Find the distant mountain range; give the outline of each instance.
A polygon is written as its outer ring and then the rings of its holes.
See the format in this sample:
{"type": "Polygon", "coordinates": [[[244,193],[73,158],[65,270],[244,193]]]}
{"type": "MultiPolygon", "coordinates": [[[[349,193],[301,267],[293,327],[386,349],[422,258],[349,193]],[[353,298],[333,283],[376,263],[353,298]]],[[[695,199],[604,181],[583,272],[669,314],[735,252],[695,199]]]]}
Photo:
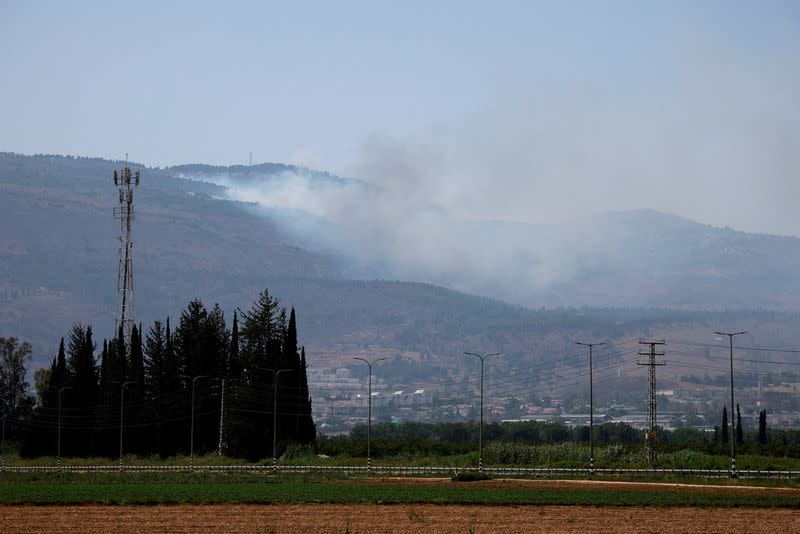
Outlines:
{"type": "MultiPolygon", "coordinates": [[[[704,332],[720,322],[744,324],[756,319],[766,324],[792,324],[800,307],[800,285],[793,271],[800,260],[800,239],[752,234],[716,228],[650,210],[608,214],[561,225],[532,225],[499,221],[465,221],[461,233],[479,254],[492,255],[499,246],[504,266],[459,273],[456,261],[428,267],[423,254],[398,268],[390,259],[364,249],[356,259],[351,256],[352,241],[339,249],[335,241],[345,230],[318,213],[293,205],[247,203],[230,200],[230,184],[290,183],[298,174],[314,187],[372,190],[370,184],[281,164],[227,167],[191,165],[163,169],[142,167],[142,184],[135,190],[135,316],[146,324],[169,313],[174,319],[190,298],[198,297],[208,304],[219,302],[229,317],[235,307],[247,308],[259,290],[267,287],[287,305],[297,305],[301,341],[331,364],[360,350],[402,355],[458,354],[465,345],[501,346],[508,353],[540,360],[570,350],[571,337],[582,335],[615,338],[698,328],[704,332]],[[294,223],[307,225],[301,233],[292,229],[294,223]],[[578,310],[582,306],[615,308],[578,310]]],[[[0,153],[0,335],[15,335],[34,342],[39,362],[45,361],[74,321],[94,324],[98,338],[112,335],[116,293],[118,225],[111,216],[117,193],[110,177],[124,162],[48,155],[27,156],[0,153]]],[[[796,341],[791,333],[773,343],[796,341]]],[[[397,372],[414,373],[397,362],[397,372]]]]}

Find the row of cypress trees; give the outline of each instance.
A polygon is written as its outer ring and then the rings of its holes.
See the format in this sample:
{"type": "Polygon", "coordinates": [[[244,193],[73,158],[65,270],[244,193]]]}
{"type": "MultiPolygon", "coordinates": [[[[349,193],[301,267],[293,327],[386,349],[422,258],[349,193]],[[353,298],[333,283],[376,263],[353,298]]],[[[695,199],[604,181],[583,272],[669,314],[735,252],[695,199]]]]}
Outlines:
{"type": "MultiPolygon", "coordinates": [[[[715,441],[722,443],[729,443],[729,428],[727,407],[723,406],[722,423],[720,427],[715,427],[715,441]]],[[[759,411],[759,423],[757,439],[759,444],[767,444],[767,417],[766,410],[759,411]]],[[[740,407],[737,403],[736,408],[735,443],[740,444],[744,444],[744,434],[742,424],[740,407]]]]}
{"type": "Polygon", "coordinates": [[[189,453],[191,445],[195,455],[216,452],[254,460],[272,455],[274,422],[280,449],[290,442],[313,446],[316,432],[311,413],[304,348],[298,346],[295,309],[288,312],[265,289],[247,311],[235,313],[229,330],[219,305],[208,309],[198,300],[192,300],[181,314],[179,324],[172,330],[169,322],[155,321],[143,337],[141,324],[133,328],[129,351],[121,332],[111,340],[104,340],[98,357],[91,326],[74,325],[65,347],[63,338],[49,371],[49,381],[25,433],[20,454],[28,457],[57,454],[58,428],[61,428],[61,456],[93,456],[114,457],[120,453],[120,427],[124,454],[169,456],[189,453]]]}

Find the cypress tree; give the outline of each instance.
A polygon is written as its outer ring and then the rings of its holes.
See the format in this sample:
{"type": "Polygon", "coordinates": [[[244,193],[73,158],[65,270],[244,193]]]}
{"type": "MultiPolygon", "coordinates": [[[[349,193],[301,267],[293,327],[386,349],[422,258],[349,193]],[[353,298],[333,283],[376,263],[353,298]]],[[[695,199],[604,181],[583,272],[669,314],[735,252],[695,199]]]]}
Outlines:
{"type": "Polygon", "coordinates": [[[148,400],[155,401],[159,399],[166,391],[165,382],[165,336],[164,329],[161,322],[156,320],[150,328],[149,332],[146,337],[143,352],[144,360],[145,383],[148,400]]]}
{"type": "Polygon", "coordinates": [[[165,389],[161,404],[164,422],[172,421],[172,424],[166,424],[164,431],[161,436],[161,448],[159,452],[163,457],[175,454],[180,451],[188,451],[183,425],[174,423],[174,421],[181,421],[186,417],[187,399],[181,375],[182,371],[175,354],[169,316],[166,321],[164,351],[164,385],[165,389]]]}
{"type": "Polygon", "coordinates": [[[196,400],[196,409],[199,414],[196,424],[199,423],[198,432],[195,443],[199,452],[211,452],[217,449],[219,433],[220,405],[220,394],[221,388],[214,381],[225,376],[227,364],[227,355],[230,343],[229,334],[225,322],[224,313],[216,303],[207,314],[201,326],[202,332],[204,351],[202,355],[202,373],[209,378],[198,381],[198,392],[205,393],[196,400]]]}
{"type": "Polygon", "coordinates": [[[737,413],[736,434],[736,444],[743,444],[744,440],[743,439],[743,431],[739,404],[737,402],[736,409],[737,413]]]}
{"type": "Polygon", "coordinates": [[[160,454],[164,453],[166,446],[164,442],[164,434],[166,430],[166,424],[164,398],[167,392],[165,350],[165,333],[161,322],[156,320],[150,328],[145,340],[143,355],[144,359],[145,384],[146,398],[151,408],[156,426],[154,449],[160,454]]]}
{"type": "Polygon", "coordinates": [[[103,339],[103,347],[101,355],[100,376],[100,385],[101,391],[103,386],[108,380],[108,344],[106,339],[103,339]]]}
{"type": "Polygon", "coordinates": [[[306,359],[305,348],[301,347],[301,375],[302,379],[300,388],[301,418],[300,426],[297,438],[301,443],[316,446],[316,430],[312,415],[312,403],[308,388],[307,373],[307,363],[306,359]]]}
{"type": "Polygon", "coordinates": [[[130,429],[126,430],[126,449],[129,453],[142,454],[145,449],[144,431],[148,430],[142,426],[147,419],[146,410],[144,404],[145,393],[144,374],[144,363],[141,334],[141,327],[134,324],[132,329],[129,374],[127,381],[134,382],[127,389],[125,394],[126,426],[130,429]]]}
{"type": "MultiPolygon", "coordinates": [[[[92,330],[90,325],[84,329],[81,324],[76,324],[71,332],[68,347],[69,358],[67,362],[70,370],[72,391],[70,397],[71,420],[73,428],[92,428],[95,422],[95,411],[98,399],[98,375],[94,355],[95,345],[92,339],[92,330]]],[[[76,429],[65,434],[70,438],[69,445],[64,450],[71,454],[85,456],[91,454],[91,440],[87,440],[84,433],[76,429]]]]}
{"type": "Polygon", "coordinates": [[[46,408],[57,409],[57,402],[58,390],[67,384],[69,380],[67,373],[67,369],[65,351],[64,338],[62,337],[60,341],[59,347],[57,355],[54,359],[51,369],[51,377],[47,397],[46,408]]]}
{"type": "Polygon", "coordinates": [[[726,406],[723,407],[723,412],[721,430],[721,443],[728,443],[729,437],[728,416],[726,406]]]}
{"type": "MultiPolygon", "coordinates": [[[[230,391],[234,395],[230,404],[229,433],[231,438],[228,443],[231,454],[245,457],[251,460],[262,458],[271,453],[273,425],[272,417],[274,408],[273,395],[273,373],[263,369],[278,369],[277,365],[282,358],[282,345],[285,340],[281,337],[279,301],[265,289],[259,295],[248,311],[242,313],[242,319],[239,325],[239,359],[244,370],[243,381],[230,391]]],[[[282,375],[280,380],[283,382],[290,377],[282,375]]]]}
{"type": "Polygon", "coordinates": [[[111,344],[104,340],[101,356],[98,412],[95,427],[93,442],[93,453],[104,456],[112,456],[116,450],[116,433],[114,427],[118,422],[118,395],[114,391],[120,387],[113,382],[117,380],[115,360],[117,348],[117,339],[112,339],[111,344]]]}
{"type": "Polygon", "coordinates": [[[50,370],[50,377],[48,387],[46,391],[43,399],[41,399],[43,409],[44,408],[51,407],[53,403],[52,401],[53,397],[53,392],[57,387],[55,382],[56,378],[57,370],[57,357],[53,357],[50,370]]]}
{"type": "Polygon", "coordinates": [[[208,312],[200,300],[195,299],[190,301],[186,309],[181,314],[178,326],[175,330],[173,338],[175,356],[178,367],[180,373],[190,377],[207,374],[208,366],[204,359],[206,353],[205,346],[206,342],[204,328],[208,312]]]}
{"type": "MultiPolygon", "coordinates": [[[[294,307],[292,307],[288,323],[285,328],[282,356],[282,368],[292,369],[291,375],[286,377],[284,383],[293,385],[289,393],[284,396],[283,408],[281,411],[287,414],[283,419],[284,439],[297,439],[300,431],[301,421],[302,399],[301,388],[303,371],[301,367],[301,359],[298,353],[296,318],[294,307]]],[[[281,316],[285,317],[285,310],[281,316]]]]}
{"type": "Polygon", "coordinates": [[[231,378],[241,378],[243,370],[239,354],[239,333],[237,312],[234,311],[233,321],[231,330],[230,345],[228,353],[228,359],[226,367],[226,377],[231,378]]]}
{"type": "Polygon", "coordinates": [[[766,411],[762,410],[759,414],[758,442],[763,445],[767,443],[767,430],[766,411]]]}

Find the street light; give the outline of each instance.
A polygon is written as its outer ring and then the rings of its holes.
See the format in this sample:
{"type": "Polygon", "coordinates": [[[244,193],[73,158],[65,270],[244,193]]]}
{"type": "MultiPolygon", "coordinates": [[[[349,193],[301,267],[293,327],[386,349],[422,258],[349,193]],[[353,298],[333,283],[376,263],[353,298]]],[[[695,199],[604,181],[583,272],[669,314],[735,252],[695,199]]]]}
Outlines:
{"type": "Polygon", "coordinates": [[[482,461],[482,439],[483,417],[483,405],[484,383],[484,360],[490,356],[495,356],[503,354],[501,353],[495,353],[483,354],[467,352],[463,353],[466,355],[474,356],[479,358],[481,362],[481,373],[480,396],[480,414],[479,437],[479,470],[483,470],[482,461]]]}
{"type": "Polygon", "coordinates": [[[273,434],[272,457],[272,463],[274,468],[276,465],[277,421],[277,390],[278,378],[281,373],[286,372],[294,371],[294,369],[283,369],[277,370],[266,368],[257,367],[257,369],[273,373],[273,395],[274,399],[273,406],[273,434]]]}
{"type": "Polygon", "coordinates": [[[117,381],[112,381],[112,382],[120,385],[121,387],[120,416],[120,425],[119,448],[119,470],[122,470],[123,456],[123,440],[124,406],[124,395],[125,387],[132,384],[136,383],[132,381],[121,382],[117,381]]]}
{"type": "Polygon", "coordinates": [[[388,358],[384,357],[375,359],[371,362],[363,358],[358,357],[354,357],[354,359],[362,361],[367,364],[369,369],[368,394],[368,424],[367,447],[367,465],[368,469],[371,469],[371,401],[372,394],[371,387],[372,365],[381,360],[385,360],[388,358]]]}
{"type": "Polygon", "coordinates": [[[57,443],[57,467],[60,471],[61,465],[61,396],[64,390],[73,389],[73,386],[63,386],[58,391],[58,420],[57,443]]]}
{"type": "Polygon", "coordinates": [[[741,331],[737,332],[714,332],[718,335],[726,335],[729,337],[730,357],[730,382],[731,404],[730,420],[731,424],[730,438],[731,450],[731,477],[736,478],[735,438],[734,399],[734,386],[733,363],[733,337],[736,335],[746,334],[746,331],[741,331]]]}
{"type": "Polygon", "coordinates": [[[3,400],[2,423],[2,445],[0,445],[0,471],[4,471],[5,465],[5,433],[6,411],[6,404],[3,400]]]}
{"type": "Polygon", "coordinates": [[[191,413],[190,436],[190,467],[193,471],[194,467],[194,459],[193,455],[194,447],[194,415],[195,385],[197,380],[203,378],[208,378],[208,375],[199,375],[194,377],[190,377],[187,375],[182,375],[187,378],[191,378],[192,383],[191,396],[191,413]]]}
{"type": "Polygon", "coordinates": [[[590,440],[590,457],[589,461],[590,467],[590,471],[594,473],[594,454],[593,425],[593,387],[592,364],[592,347],[604,345],[606,343],[594,343],[576,342],[576,344],[583,346],[588,346],[589,350],[590,389],[590,424],[589,428],[590,440]]]}

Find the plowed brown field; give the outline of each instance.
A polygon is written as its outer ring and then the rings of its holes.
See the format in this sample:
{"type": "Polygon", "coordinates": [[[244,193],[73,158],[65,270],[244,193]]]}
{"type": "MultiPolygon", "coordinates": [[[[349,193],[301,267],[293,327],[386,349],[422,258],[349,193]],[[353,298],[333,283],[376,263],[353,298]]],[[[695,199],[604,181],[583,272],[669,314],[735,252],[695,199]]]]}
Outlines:
{"type": "Polygon", "coordinates": [[[313,505],[84,506],[0,506],[0,530],[4,533],[57,533],[61,534],[154,533],[319,533],[372,532],[403,533],[473,533],[630,532],[743,533],[800,532],[800,512],[790,510],[746,509],[654,508],[561,506],[375,505],[324,505],[313,505]]]}
{"type": "MultiPolygon", "coordinates": [[[[21,505],[0,506],[0,533],[119,534],[172,533],[343,533],[389,532],[473,533],[628,532],[745,533],[800,532],[800,511],[791,509],[654,507],[530,506],[434,505],[430,504],[396,505],[365,505],[361,504],[243,505],[212,504],[208,505],[108,506],[98,505],[64,506],[43,506],[21,505]]],[[[799,488],[768,488],[748,486],[716,486],[595,481],[541,480],[491,480],[469,484],[500,489],[514,487],[586,488],[615,490],[727,492],[778,495],[800,495],[799,488]]],[[[352,483],[450,486],[456,484],[446,479],[395,478],[375,478],[352,483]]]]}

